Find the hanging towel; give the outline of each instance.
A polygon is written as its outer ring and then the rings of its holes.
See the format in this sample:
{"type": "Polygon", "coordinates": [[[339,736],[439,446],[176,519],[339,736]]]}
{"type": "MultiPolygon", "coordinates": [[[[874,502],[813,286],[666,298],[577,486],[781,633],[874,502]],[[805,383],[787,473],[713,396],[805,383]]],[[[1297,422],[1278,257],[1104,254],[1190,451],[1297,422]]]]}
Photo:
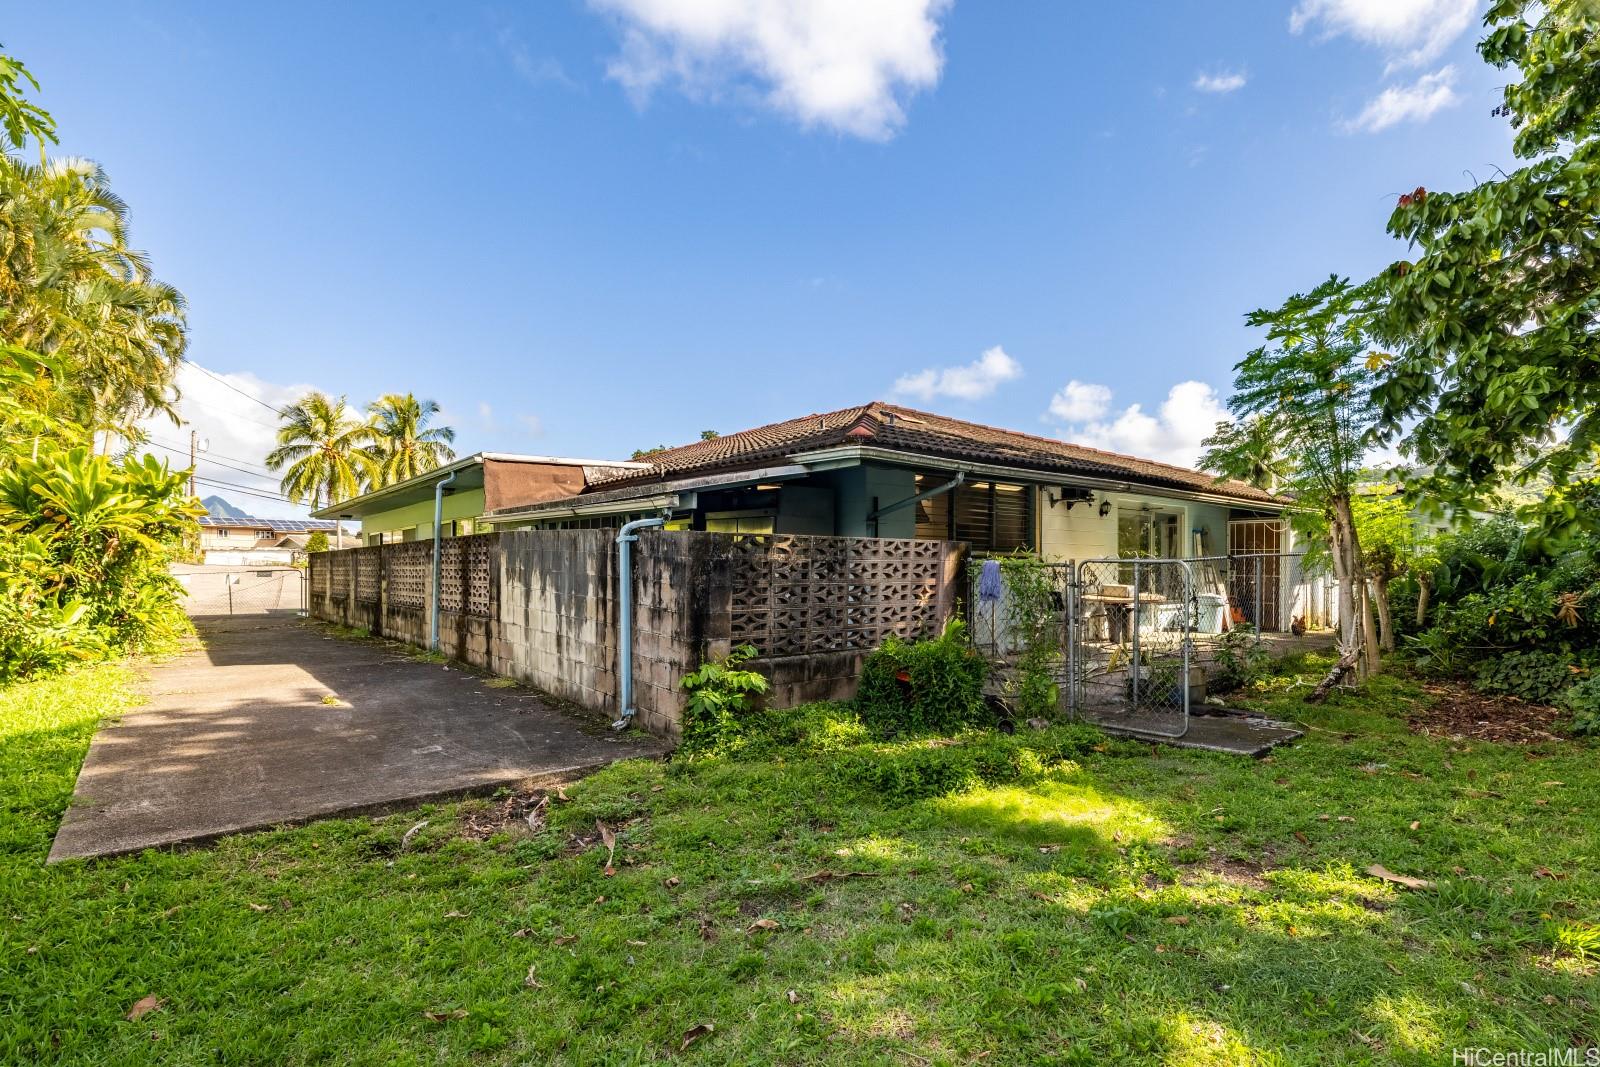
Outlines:
{"type": "Polygon", "coordinates": [[[990,559],[984,561],[981,568],[978,593],[980,602],[996,602],[1001,599],[1002,591],[1001,568],[998,560],[990,559]]]}

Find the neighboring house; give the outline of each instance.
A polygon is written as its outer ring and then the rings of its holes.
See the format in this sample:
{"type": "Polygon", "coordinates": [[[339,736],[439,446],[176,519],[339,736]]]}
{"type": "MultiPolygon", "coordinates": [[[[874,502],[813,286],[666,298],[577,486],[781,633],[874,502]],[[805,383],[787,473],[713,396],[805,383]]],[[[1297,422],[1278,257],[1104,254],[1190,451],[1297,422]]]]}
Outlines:
{"type": "Polygon", "coordinates": [[[1048,559],[1211,556],[1240,552],[1281,552],[1290,550],[1288,526],[1279,517],[1290,502],[1238,481],[1221,481],[1203,472],[878,402],[777,423],[647,455],[646,462],[589,479],[581,489],[563,497],[487,506],[476,519],[478,529],[610,527],[632,518],[668,514],[669,528],[727,532],[896,537],[966,541],[980,554],[1030,550],[1048,559]]]}
{"type": "Polygon", "coordinates": [[[358,542],[349,536],[339,539],[335,521],[269,519],[240,515],[208,514],[199,518],[200,546],[205,564],[237,566],[291,564],[304,556],[307,539],[312,532],[321,531],[327,534],[330,548],[351,547],[358,542]]]}
{"type": "Polygon", "coordinates": [[[443,537],[459,536],[483,531],[482,518],[487,512],[570,498],[596,480],[647,469],[648,464],[485,452],[460,459],[418,476],[312,512],[319,519],[360,520],[362,544],[372,545],[434,538],[435,488],[445,482],[441,511],[443,537]]]}

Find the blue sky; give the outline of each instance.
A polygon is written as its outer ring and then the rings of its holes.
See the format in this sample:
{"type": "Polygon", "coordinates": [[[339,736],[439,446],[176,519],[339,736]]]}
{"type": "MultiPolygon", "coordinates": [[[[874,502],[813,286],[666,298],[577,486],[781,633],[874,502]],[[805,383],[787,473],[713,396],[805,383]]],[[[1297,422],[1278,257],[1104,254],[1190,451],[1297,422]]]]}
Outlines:
{"type": "MultiPolygon", "coordinates": [[[[1489,114],[1504,78],[1475,57],[1479,12],[1469,0],[1380,0],[1132,5],[894,0],[868,5],[812,0],[554,0],[538,4],[94,4],[13,6],[0,39],[39,75],[68,152],[97,158],[133,208],[133,238],[191,301],[191,358],[261,403],[189,370],[183,413],[212,443],[204,477],[264,489],[273,482],[246,474],[265,454],[274,406],[310,385],[362,402],[383,391],[409,389],[443,404],[461,448],[603,457],[877,398],[1171,460],[1189,461],[1252,338],[1241,317],[1335,271],[1364,278],[1399,254],[1382,229],[1397,194],[1414,187],[1455,188],[1510,162],[1508,129],[1489,114]]],[[[212,486],[256,512],[293,513],[286,505],[212,486]]],[[[166,425],[156,439],[182,446],[188,431],[166,425]]]]}

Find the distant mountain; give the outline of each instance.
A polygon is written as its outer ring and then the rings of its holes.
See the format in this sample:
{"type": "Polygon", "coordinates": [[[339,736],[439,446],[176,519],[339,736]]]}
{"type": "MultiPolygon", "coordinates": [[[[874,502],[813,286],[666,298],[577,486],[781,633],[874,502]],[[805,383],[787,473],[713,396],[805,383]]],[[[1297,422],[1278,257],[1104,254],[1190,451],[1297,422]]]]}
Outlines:
{"type": "Polygon", "coordinates": [[[220,496],[214,495],[203,499],[201,502],[211,517],[222,519],[241,519],[250,517],[248,513],[237,508],[220,496]]]}

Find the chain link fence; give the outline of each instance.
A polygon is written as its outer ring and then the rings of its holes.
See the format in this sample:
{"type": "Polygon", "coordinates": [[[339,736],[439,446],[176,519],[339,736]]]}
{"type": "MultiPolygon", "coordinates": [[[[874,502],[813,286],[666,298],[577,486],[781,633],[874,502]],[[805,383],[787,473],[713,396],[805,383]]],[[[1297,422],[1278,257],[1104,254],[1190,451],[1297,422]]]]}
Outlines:
{"type": "Polygon", "coordinates": [[[190,617],[249,615],[304,615],[306,611],[306,570],[294,567],[193,567],[175,571],[174,576],[184,588],[183,608],[190,617]]]}

